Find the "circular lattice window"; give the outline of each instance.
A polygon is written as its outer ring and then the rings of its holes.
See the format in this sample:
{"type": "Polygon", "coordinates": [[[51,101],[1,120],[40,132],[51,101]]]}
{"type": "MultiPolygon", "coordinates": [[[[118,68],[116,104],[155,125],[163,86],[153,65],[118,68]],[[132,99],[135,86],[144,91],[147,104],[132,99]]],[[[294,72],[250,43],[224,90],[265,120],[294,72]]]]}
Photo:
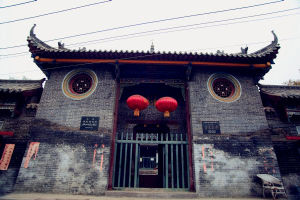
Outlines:
{"type": "Polygon", "coordinates": [[[210,76],[207,84],[210,94],[216,99],[220,101],[227,102],[232,102],[240,98],[241,92],[241,88],[240,84],[236,78],[228,74],[218,73],[210,76]]]}
{"type": "Polygon", "coordinates": [[[79,100],[87,97],[93,93],[97,85],[98,80],[96,74],[92,71],[90,70],[80,69],[78,70],[74,70],[68,73],[65,77],[62,84],[62,88],[63,92],[66,96],[76,100],[79,100]]]}

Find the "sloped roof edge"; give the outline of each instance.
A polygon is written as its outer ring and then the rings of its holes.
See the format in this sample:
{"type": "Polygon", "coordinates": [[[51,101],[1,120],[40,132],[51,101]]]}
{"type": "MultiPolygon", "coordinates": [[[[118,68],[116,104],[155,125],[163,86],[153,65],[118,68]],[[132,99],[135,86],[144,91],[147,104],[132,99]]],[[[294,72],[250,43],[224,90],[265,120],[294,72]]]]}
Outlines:
{"type": "Polygon", "coordinates": [[[0,79],[0,92],[6,92],[13,93],[11,92],[17,93],[42,88],[42,85],[45,80],[46,79],[36,80],[6,80],[0,79]]]}
{"type": "Polygon", "coordinates": [[[267,95],[276,96],[283,98],[295,98],[299,99],[300,97],[300,86],[296,86],[278,85],[263,85],[259,84],[259,86],[261,93],[263,93],[267,95]]]}
{"type": "Polygon", "coordinates": [[[276,34],[272,31],[274,39],[269,45],[259,50],[249,54],[237,53],[225,53],[221,52],[215,53],[203,53],[199,52],[195,53],[189,52],[159,52],[129,51],[95,50],[87,50],[85,49],[73,50],[62,47],[56,48],[50,46],[44,42],[37,38],[34,32],[36,25],[34,24],[30,31],[30,34],[27,39],[29,48],[33,56],[44,54],[51,57],[60,56],[69,56],[76,55],[76,57],[87,58],[91,57],[96,58],[114,59],[118,59],[132,57],[138,57],[139,60],[147,59],[158,60],[188,60],[192,61],[207,60],[216,60],[222,62],[231,61],[233,60],[237,62],[244,63],[264,63],[269,62],[273,63],[273,59],[275,59],[277,54],[280,47],[276,34]]]}

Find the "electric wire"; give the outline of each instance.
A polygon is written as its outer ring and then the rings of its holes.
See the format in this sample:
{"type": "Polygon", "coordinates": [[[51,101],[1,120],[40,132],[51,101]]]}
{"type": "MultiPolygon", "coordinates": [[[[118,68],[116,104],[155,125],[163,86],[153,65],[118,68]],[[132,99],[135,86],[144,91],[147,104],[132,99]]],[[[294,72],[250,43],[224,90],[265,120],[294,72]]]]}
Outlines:
{"type": "MultiPolygon", "coordinates": [[[[102,41],[101,42],[102,43],[110,42],[120,40],[134,38],[139,37],[143,37],[156,34],[163,34],[173,32],[175,32],[175,31],[167,31],[165,32],[155,33],[144,35],[135,36],[131,37],[122,38],[110,40],[102,41]]],[[[4,59],[18,57],[26,55],[31,53],[29,51],[25,51],[23,52],[10,54],[0,55],[0,59],[4,59]]],[[[213,25],[211,26],[200,27],[194,28],[184,29],[176,30],[177,33],[177,31],[184,31],[193,29],[206,28],[213,27],[217,25],[213,25]]],[[[242,22],[235,22],[233,23],[221,24],[217,26],[222,26],[227,25],[240,23],[242,22]]],[[[92,45],[100,42],[92,42],[94,43],[89,44],[87,45],[92,45]]],[[[262,19],[258,19],[260,20],[264,20],[269,19],[271,18],[266,18],[262,19]]],[[[245,22],[249,22],[254,21],[252,20],[250,21],[243,21],[245,22]]],[[[37,53],[41,51],[39,51],[34,52],[37,53]]],[[[281,39],[281,41],[285,41],[283,40],[281,39]]],[[[300,13],[296,13],[299,14],[300,14],[300,13]]],[[[273,16],[272,18],[274,18],[273,16]]],[[[258,21],[257,19],[256,21],[258,21]]]]}
{"type": "MultiPolygon", "coordinates": [[[[122,38],[116,39],[117,38],[112,39],[110,38],[106,38],[106,40],[96,41],[91,42],[93,43],[85,43],[88,45],[92,45],[98,43],[102,43],[115,41],[119,40],[135,38],[139,37],[143,37],[151,35],[160,34],[164,34],[168,33],[181,31],[192,30],[203,28],[207,28],[219,26],[223,26],[235,24],[250,22],[257,21],[272,19],[280,17],[290,16],[291,15],[300,14],[300,13],[294,13],[296,14],[291,14],[278,16],[266,18],[262,18],[260,19],[243,21],[239,22],[235,22],[223,24],[211,25],[193,28],[183,29],[162,32],[149,34],[144,35],[140,35],[122,38]]],[[[0,55],[0,59],[2,55],[3,56],[2,59],[4,58],[8,58],[22,56],[27,54],[31,52],[27,51],[23,51],[25,52],[14,53],[10,54],[0,55]]],[[[37,53],[44,51],[42,50],[39,50],[34,52],[37,53]]],[[[282,39],[281,41],[283,41],[282,39]]],[[[83,42],[82,44],[84,44],[83,42]]]]}
{"type": "Polygon", "coordinates": [[[55,11],[43,14],[33,16],[22,18],[12,20],[8,21],[0,22],[0,25],[5,24],[16,22],[22,21],[30,19],[38,18],[41,17],[55,14],[69,11],[78,9],[86,7],[88,7],[100,4],[106,3],[111,1],[113,0],[105,0],[107,1],[103,1],[89,4],[84,5],[71,8],[55,11]]]}
{"type": "MultiPolygon", "coordinates": [[[[164,34],[168,33],[181,31],[192,30],[203,28],[207,28],[219,26],[223,26],[235,24],[251,22],[256,21],[266,20],[280,17],[289,16],[292,14],[288,15],[280,16],[265,18],[253,20],[249,20],[240,22],[235,22],[223,24],[211,25],[204,26],[200,27],[192,28],[182,29],[170,31],[166,31],[157,33],[154,33],[143,35],[134,36],[130,37],[115,39],[103,41],[100,42],[100,41],[87,44],[88,45],[92,45],[98,43],[102,43],[114,41],[133,38],[139,37],[143,37],[151,35],[160,34],[164,34]]],[[[296,13],[292,15],[298,14],[300,14],[300,13],[296,13]]],[[[283,41],[282,38],[281,41],[283,41]]],[[[300,38],[299,36],[298,38],[300,38]]]]}
{"type": "MultiPolygon", "coordinates": [[[[68,46],[80,45],[88,43],[93,42],[110,39],[114,39],[116,38],[130,36],[147,33],[162,31],[175,29],[182,28],[190,27],[208,24],[223,22],[229,21],[255,17],[267,15],[278,13],[285,12],[293,10],[300,9],[300,7],[296,7],[298,8],[289,9],[275,12],[272,12],[260,14],[248,16],[234,18],[219,20],[212,21],[194,24],[193,24],[178,26],[171,27],[158,29],[147,31],[133,33],[122,35],[109,37],[100,39],[92,40],[81,42],[69,44],[68,46]]],[[[199,27],[197,28],[214,27],[212,26],[227,25],[232,24],[234,23],[230,23],[226,24],[215,24],[217,25],[199,27]]],[[[257,21],[267,19],[269,18],[265,18],[261,19],[251,20],[252,21],[257,21]]],[[[247,21],[243,21],[241,22],[236,22],[238,23],[249,22],[247,21]]],[[[281,17],[288,16],[286,15],[282,15],[281,17]]],[[[186,30],[191,30],[189,29],[183,29],[186,30]]],[[[278,17],[274,17],[272,18],[276,18],[278,17]]]]}
{"type": "MultiPolygon", "coordinates": [[[[66,39],[83,36],[94,34],[98,33],[105,32],[122,29],[127,28],[144,25],[157,23],[169,21],[173,20],[177,20],[181,19],[194,17],[199,16],[214,14],[232,11],[246,9],[256,7],[263,6],[271,4],[278,3],[283,1],[285,0],[278,0],[270,2],[269,2],[247,6],[233,8],[220,10],[213,11],[188,15],[176,17],[162,19],[144,22],[133,24],[122,26],[116,27],[100,30],[84,33],[67,36],[57,38],[46,40],[43,42],[48,42],[66,39]]],[[[15,48],[26,46],[26,44],[20,44],[22,45],[17,45],[5,47],[1,47],[0,49],[4,49],[15,48]]]]}
{"type": "Polygon", "coordinates": [[[23,2],[15,4],[4,6],[0,7],[0,9],[4,8],[8,8],[22,5],[35,2],[38,0],[30,0],[32,1],[23,2]]]}
{"type": "MultiPolygon", "coordinates": [[[[85,45],[93,44],[97,43],[101,41],[107,42],[108,41],[114,41],[124,39],[128,39],[128,37],[132,38],[146,36],[150,35],[167,33],[181,31],[197,29],[213,27],[218,26],[222,26],[236,24],[248,22],[259,21],[268,19],[272,19],[276,18],[289,16],[297,14],[300,14],[300,13],[296,13],[283,15],[257,19],[244,21],[233,22],[231,23],[217,24],[192,28],[186,28],[187,27],[197,26],[202,25],[227,21],[237,20],[246,18],[250,18],[255,17],[267,15],[284,12],[300,9],[300,7],[295,7],[297,8],[293,8],[280,11],[265,13],[248,16],[233,18],[213,21],[194,24],[180,26],[165,28],[146,31],[134,33],[115,36],[92,40],[70,44],[67,46],[73,46],[87,44],[85,45]],[[141,35],[137,35],[140,34],[144,34],[147,33],[151,33],[153,34],[141,35]],[[186,29],[174,30],[171,29],[177,29],[179,28],[184,28],[186,29]],[[159,32],[157,31],[165,31],[163,32],[159,32]],[[169,30],[173,31],[167,31],[169,30]],[[155,32],[159,33],[153,33],[155,32]]],[[[28,51],[23,51],[23,52],[1,55],[0,56],[4,57],[5,56],[11,56],[26,53],[28,53],[28,51]]],[[[40,51],[36,51],[37,54],[40,51]]]]}

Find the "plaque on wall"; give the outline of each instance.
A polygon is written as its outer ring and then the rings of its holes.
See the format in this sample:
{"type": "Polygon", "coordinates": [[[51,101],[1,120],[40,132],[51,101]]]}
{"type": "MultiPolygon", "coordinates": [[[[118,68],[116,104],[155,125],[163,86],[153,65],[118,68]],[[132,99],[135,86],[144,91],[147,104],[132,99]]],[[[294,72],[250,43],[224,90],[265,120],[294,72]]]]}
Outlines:
{"type": "Polygon", "coordinates": [[[220,131],[220,126],[218,121],[204,121],[202,122],[203,134],[218,134],[222,133],[220,131]]]}
{"type": "Polygon", "coordinates": [[[98,131],[99,121],[99,117],[94,117],[82,116],[81,120],[80,129],[80,130],[93,131],[98,131]]]}

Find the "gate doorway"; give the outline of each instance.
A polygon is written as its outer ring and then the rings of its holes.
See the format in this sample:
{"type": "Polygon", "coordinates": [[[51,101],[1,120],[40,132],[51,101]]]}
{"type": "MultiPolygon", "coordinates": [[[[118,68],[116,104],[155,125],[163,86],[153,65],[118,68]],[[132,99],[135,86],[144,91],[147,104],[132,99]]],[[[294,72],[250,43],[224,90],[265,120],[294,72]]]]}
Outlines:
{"type": "Polygon", "coordinates": [[[133,133],[116,133],[113,175],[113,188],[162,188],[185,189],[189,189],[189,161],[187,135],[184,133],[170,133],[168,127],[165,125],[137,125],[134,129],[133,133]]]}

